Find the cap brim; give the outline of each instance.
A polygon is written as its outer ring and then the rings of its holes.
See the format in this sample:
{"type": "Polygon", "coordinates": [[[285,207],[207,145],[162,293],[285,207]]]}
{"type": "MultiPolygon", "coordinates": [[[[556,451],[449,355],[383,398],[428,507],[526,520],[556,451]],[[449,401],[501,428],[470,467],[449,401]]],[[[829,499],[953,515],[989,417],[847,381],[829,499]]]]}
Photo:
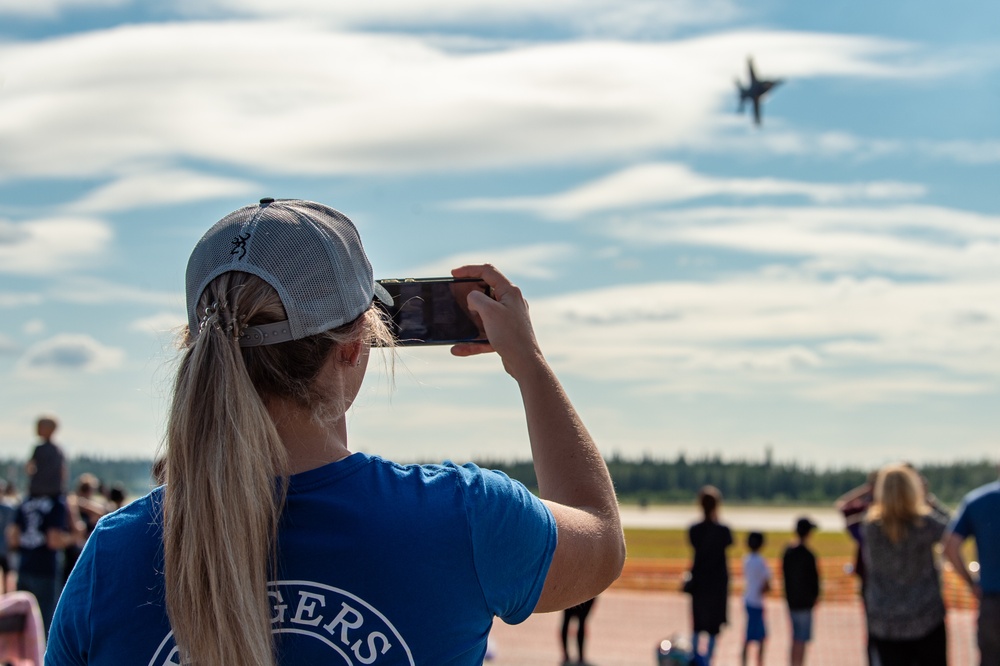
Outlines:
{"type": "Polygon", "coordinates": [[[374,282],[374,289],[375,297],[386,306],[391,306],[394,304],[394,300],[385,288],[378,282],[374,282]]]}

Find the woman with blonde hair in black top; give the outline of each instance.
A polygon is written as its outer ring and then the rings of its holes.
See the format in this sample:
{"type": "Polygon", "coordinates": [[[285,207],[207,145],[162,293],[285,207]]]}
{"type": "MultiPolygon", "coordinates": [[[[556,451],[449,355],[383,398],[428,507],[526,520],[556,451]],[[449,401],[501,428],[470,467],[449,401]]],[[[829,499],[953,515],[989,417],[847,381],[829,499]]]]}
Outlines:
{"type": "Polygon", "coordinates": [[[926,501],[926,490],[920,477],[911,466],[899,463],[885,466],[879,472],[875,483],[874,498],[863,527],[862,552],[866,569],[865,599],[869,634],[883,666],[941,666],[948,663],[944,605],[941,593],[940,573],[935,547],[942,538],[947,525],[947,516],[938,515],[926,501]]]}

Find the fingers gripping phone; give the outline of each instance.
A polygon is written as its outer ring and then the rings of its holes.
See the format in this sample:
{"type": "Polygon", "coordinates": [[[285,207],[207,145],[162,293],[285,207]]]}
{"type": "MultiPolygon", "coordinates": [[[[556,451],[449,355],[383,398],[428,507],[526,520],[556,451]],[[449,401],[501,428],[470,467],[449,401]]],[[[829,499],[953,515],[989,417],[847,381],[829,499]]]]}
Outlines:
{"type": "Polygon", "coordinates": [[[399,345],[441,345],[465,342],[488,342],[481,319],[468,308],[467,300],[470,293],[476,290],[491,296],[491,290],[483,280],[472,278],[379,279],[378,281],[394,299],[394,305],[388,306],[376,301],[389,315],[399,345]]]}

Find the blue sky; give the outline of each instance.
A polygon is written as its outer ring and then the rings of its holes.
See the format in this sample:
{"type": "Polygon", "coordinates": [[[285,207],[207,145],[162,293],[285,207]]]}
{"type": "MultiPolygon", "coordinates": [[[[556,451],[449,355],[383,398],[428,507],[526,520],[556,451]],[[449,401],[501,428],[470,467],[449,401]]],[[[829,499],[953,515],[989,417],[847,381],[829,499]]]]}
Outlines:
{"type": "MultiPolygon", "coordinates": [[[[630,0],[374,0],[360,4],[306,0],[0,0],[0,456],[26,454],[35,416],[50,411],[62,418],[62,441],[71,454],[152,456],[160,443],[175,358],[171,330],[184,321],[183,273],[189,251],[206,228],[229,211],[265,196],[314,199],[334,206],[356,220],[378,277],[432,276],[464,262],[492,261],[513,278],[530,299],[539,340],[604,451],[633,457],[713,454],[758,458],[771,446],[776,458],[823,466],[994,457],[1000,437],[1000,141],[996,112],[1000,105],[1000,6],[987,2],[824,3],[630,0]],[[735,78],[744,78],[749,54],[763,77],[786,79],[765,102],[762,128],[736,112],[735,78]]],[[[517,389],[495,358],[457,359],[436,348],[399,351],[394,380],[375,363],[350,418],[351,446],[402,460],[528,457],[517,389]]]]}

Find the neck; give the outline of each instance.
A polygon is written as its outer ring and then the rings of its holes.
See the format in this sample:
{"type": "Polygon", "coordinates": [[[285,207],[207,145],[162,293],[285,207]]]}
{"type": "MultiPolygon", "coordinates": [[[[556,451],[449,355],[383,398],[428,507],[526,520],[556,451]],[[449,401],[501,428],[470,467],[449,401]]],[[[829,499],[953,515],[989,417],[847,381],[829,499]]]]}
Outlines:
{"type": "Polygon", "coordinates": [[[285,400],[270,400],[267,407],[278,433],[287,451],[289,475],[310,470],[342,459],[351,454],[347,444],[346,420],[343,414],[336,421],[320,423],[315,420],[310,410],[304,409],[285,400]]]}

